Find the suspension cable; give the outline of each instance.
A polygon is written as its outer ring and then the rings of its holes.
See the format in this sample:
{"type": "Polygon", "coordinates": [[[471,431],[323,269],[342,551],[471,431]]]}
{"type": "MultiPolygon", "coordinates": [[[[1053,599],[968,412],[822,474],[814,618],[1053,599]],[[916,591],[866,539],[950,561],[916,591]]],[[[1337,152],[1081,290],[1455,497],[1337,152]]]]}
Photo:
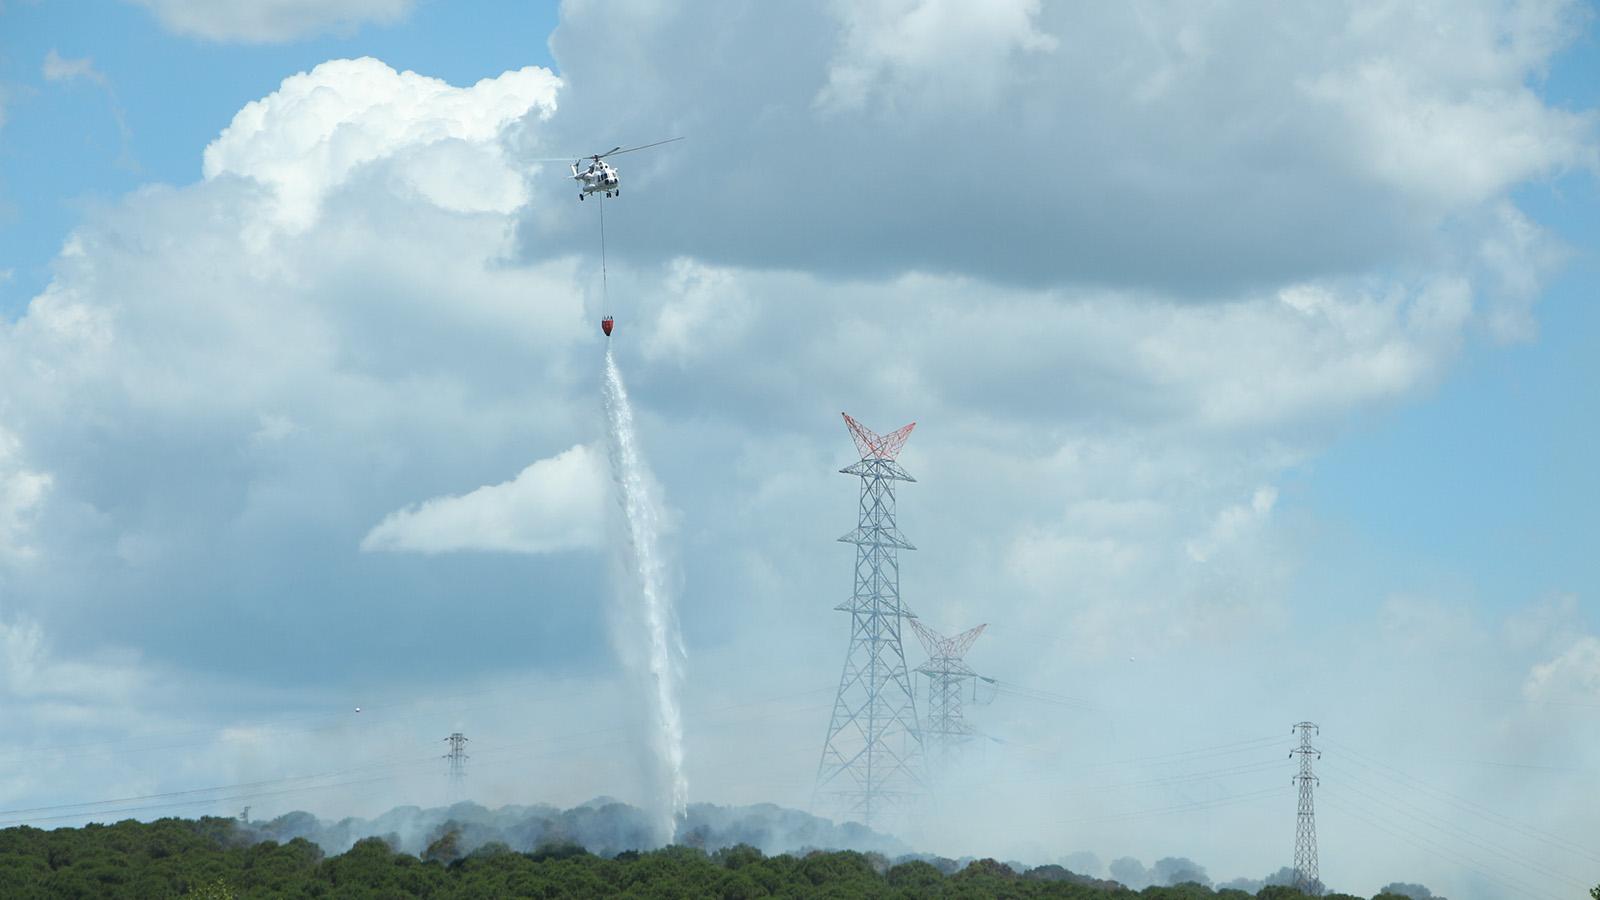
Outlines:
{"type": "Polygon", "coordinates": [[[597,195],[597,203],[599,204],[600,232],[602,255],[602,296],[603,314],[608,315],[614,314],[609,307],[607,277],[606,246],[604,218],[604,194],[597,195]]]}

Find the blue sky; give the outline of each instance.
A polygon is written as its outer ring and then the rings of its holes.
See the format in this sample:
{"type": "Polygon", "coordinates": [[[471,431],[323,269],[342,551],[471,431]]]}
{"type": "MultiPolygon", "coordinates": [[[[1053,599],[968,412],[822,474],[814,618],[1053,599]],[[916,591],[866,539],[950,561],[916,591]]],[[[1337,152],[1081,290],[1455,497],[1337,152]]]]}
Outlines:
{"type": "MultiPolygon", "coordinates": [[[[1535,597],[1568,593],[1590,598],[1600,593],[1600,571],[1591,560],[1599,531],[1592,503],[1600,494],[1600,476],[1583,451],[1600,437],[1599,361],[1592,352],[1593,335],[1600,334],[1600,311],[1592,301],[1600,267],[1600,187],[1591,173],[1578,171],[1518,190],[1518,202],[1562,242],[1568,257],[1540,300],[1538,339],[1510,345],[1479,339],[1450,378],[1420,398],[1359,420],[1298,476],[1300,498],[1343,551],[1307,578],[1337,587],[1325,594],[1328,602],[1371,602],[1396,588],[1417,591],[1470,589],[1459,599],[1497,610],[1511,610],[1535,597]]],[[[1549,102],[1576,109],[1593,108],[1600,100],[1600,57],[1592,31],[1555,59],[1539,85],[1549,102]]]]}
{"type": "Polygon", "coordinates": [[[150,181],[181,185],[198,177],[201,150],[244,104],[271,91],[287,75],[341,56],[376,55],[398,69],[414,69],[462,86],[524,65],[552,65],[546,41],[555,24],[557,8],[553,3],[423,3],[400,26],[368,26],[348,35],[326,35],[288,43],[248,44],[201,42],[165,31],[146,9],[113,0],[84,3],[22,3],[7,5],[5,34],[0,47],[0,80],[8,85],[5,135],[0,144],[6,178],[0,198],[9,207],[0,219],[0,269],[15,269],[14,279],[0,287],[0,308],[12,314],[48,281],[50,260],[85,208],[116,197],[150,181]],[[112,85],[113,97],[92,82],[50,83],[40,72],[46,54],[53,50],[66,59],[89,58],[112,85]],[[126,146],[111,111],[120,106],[128,125],[126,146]],[[473,27],[492,20],[494,28],[473,27]]]}
{"type": "MultiPolygon", "coordinates": [[[[1037,2],[787,5],[518,4],[343,0],[320,5],[110,1],[0,5],[0,601],[0,693],[35,740],[0,736],[0,755],[87,743],[138,749],[160,734],[201,732],[176,766],[154,773],[131,751],[96,767],[62,760],[0,778],[0,810],[283,777],[331,757],[374,766],[463,728],[486,745],[637,726],[615,649],[598,401],[599,315],[612,313],[645,444],[668,505],[685,642],[691,798],[804,805],[827,701],[838,663],[853,497],[841,408],[884,431],[914,418],[901,527],[921,549],[903,562],[907,602],[936,630],[990,623],[969,661],[1008,682],[1096,703],[1103,740],[1084,742],[1078,713],[1001,699],[972,713],[995,742],[949,815],[910,837],[940,851],[1143,857],[1192,855],[1218,879],[1275,871],[1287,807],[1275,796],[1186,816],[1117,818],[1176,802],[1169,793],[1094,794],[1070,817],[1043,800],[1112,765],[1119,783],[1152,779],[1147,746],[1199,747],[1283,733],[1299,719],[1413,774],[1435,753],[1476,761],[1439,774],[1440,786],[1553,828],[1594,831],[1595,813],[1529,765],[1600,771],[1600,649],[1595,552],[1600,239],[1600,55],[1592,6],[1564,1],[1256,10],[1249,2],[1144,13],[1037,2]],[[683,135],[684,143],[618,159],[628,190],[606,209],[609,295],[602,295],[595,215],[548,157],[683,135]],[[393,712],[352,722],[333,712],[360,704],[393,712]],[[333,722],[280,734],[263,722],[333,722]]],[[[1323,873],[1369,894],[1385,880],[1424,880],[1453,897],[1497,896],[1417,844],[1386,842],[1330,810],[1323,873]]],[[[484,800],[566,803],[645,790],[626,750],[581,749],[481,775],[484,800]]],[[[432,800],[422,778],[358,796],[334,791],[292,799],[328,816],[432,800]]],[[[1249,794],[1239,776],[1197,778],[1178,799],[1249,794]]]]}

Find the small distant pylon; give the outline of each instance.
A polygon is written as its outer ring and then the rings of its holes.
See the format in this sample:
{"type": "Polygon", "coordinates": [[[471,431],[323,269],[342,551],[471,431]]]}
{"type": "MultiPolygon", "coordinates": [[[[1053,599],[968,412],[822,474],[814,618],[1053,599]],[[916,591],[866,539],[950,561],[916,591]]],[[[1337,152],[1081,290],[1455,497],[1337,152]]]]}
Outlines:
{"type": "Polygon", "coordinates": [[[962,695],[966,682],[979,676],[963,660],[964,655],[988,625],[982,624],[952,637],[945,638],[924,625],[917,619],[911,619],[910,623],[928,653],[929,659],[916,670],[929,678],[928,716],[923,736],[937,745],[941,765],[947,764],[953,751],[973,737],[973,729],[964,719],[962,695]]]}
{"type": "Polygon", "coordinates": [[[1322,896],[1322,886],[1318,870],[1318,856],[1314,812],[1313,789],[1319,782],[1313,771],[1313,761],[1322,755],[1311,743],[1313,736],[1319,733],[1318,725],[1310,722],[1301,722],[1294,726],[1291,733],[1298,733],[1301,744],[1290,752],[1290,758],[1299,756],[1299,772],[1291,781],[1299,787],[1299,796],[1294,857],[1294,887],[1302,893],[1311,896],[1322,896]]]}
{"type": "Polygon", "coordinates": [[[443,740],[449,744],[449,752],[442,757],[449,761],[449,774],[451,801],[458,801],[462,799],[464,794],[465,768],[465,761],[468,757],[464,750],[465,744],[468,739],[461,732],[455,732],[443,740]]]}

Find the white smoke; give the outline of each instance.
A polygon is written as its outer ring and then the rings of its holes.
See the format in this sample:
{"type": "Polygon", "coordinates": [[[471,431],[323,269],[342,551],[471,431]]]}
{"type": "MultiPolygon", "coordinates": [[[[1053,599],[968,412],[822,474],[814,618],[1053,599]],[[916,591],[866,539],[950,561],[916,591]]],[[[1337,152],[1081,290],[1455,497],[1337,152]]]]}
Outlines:
{"type": "Polygon", "coordinates": [[[672,841],[687,812],[687,781],[684,771],[683,730],[678,694],[684,650],[673,605],[666,584],[666,569],[659,541],[662,519],[660,502],[638,444],[631,408],[621,375],[608,348],[606,362],[604,395],[609,427],[609,453],[626,539],[615,544],[622,554],[618,592],[621,601],[612,635],[622,659],[648,678],[653,723],[654,777],[647,809],[653,814],[663,844],[672,841]]]}

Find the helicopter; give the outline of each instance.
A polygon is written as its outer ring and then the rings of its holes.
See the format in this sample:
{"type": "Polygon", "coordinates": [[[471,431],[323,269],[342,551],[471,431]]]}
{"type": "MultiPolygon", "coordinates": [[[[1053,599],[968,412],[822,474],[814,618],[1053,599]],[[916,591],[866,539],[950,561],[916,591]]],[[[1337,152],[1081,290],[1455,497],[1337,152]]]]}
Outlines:
{"type": "Polygon", "coordinates": [[[584,160],[582,156],[571,164],[572,178],[579,182],[582,188],[578,196],[581,202],[590,194],[600,192],[605,197],[614,197],[620,195],[620,181],[617,169],[605,160],[612,156],[658,146],[682,140],[682,136],[626,149],[617,146],[604,153],[587,156],[589,163],[586,168],[579,169],[584,160]]]}
{"type": "MultiPolygon", "coordinates": [[[[664,145],[685,139],[682,136],[624,149],[620,145],[605,152],[588,156],[589,163],[586,168],[580,171],[579,166],[585,161],[582,156],[570,164],[573,179],[580,183],[581,189],[578,196],[581,201],[591,194],[599,192],[604,199],[620,196],[620,177],[615,167],[605,161],[608,157],[664,145]]],[[[607,339],[611,337],[614,327],[614,318],[608,314],[602,319],[601,328],[607,339]]],[[[602,263],[602,273],[604,270],[604,226],[602,205],[601,209],[602,263]]],[[[557,162],[565,159],[539,159],[534,162],[557,162]]]]}

